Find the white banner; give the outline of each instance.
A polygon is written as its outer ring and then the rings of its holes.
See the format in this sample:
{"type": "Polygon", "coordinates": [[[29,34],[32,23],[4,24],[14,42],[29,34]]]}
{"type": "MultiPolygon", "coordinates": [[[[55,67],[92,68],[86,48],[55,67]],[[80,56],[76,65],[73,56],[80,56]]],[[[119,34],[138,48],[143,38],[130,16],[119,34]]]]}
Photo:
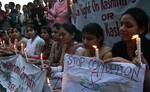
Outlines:
{"type": "Polygon", "coordinates": [[[105,63],[105,65],[102,61],[98,61],[88,57],[79,56],[66,54],[65,56],[64,65],[64,71],[62,88],[62,92],[143,92],[143,84],[145,72],[145,65],[137,65],[139,66],[129,63],[125,63],[117,62],[105,63]]]}
{"type": "Polygon", "coordinates": [[[0,84],[5,88],[6,88],[7,91],[5,92],[42,92],[43,87],[45,80],[46,72],[42,71],[37,67],[31,64],[26,63],[24,58],[20,55],[11,55],[13,56],[1,57],[0,58],[0,84]]]}
{"type": "Polygon", "coordinates": [[[105,33],[105,44],[112,46],[113,44],[114,43],[120,39],[119,34],[120,18],[121,14],[127,10],[128,8],[135,7],[139,7],[143,9],[150,16],[149,6],[150,2],[150,0],[73,0],[74,2],[74,4],[72,6],[72,22],[78,29],[82,30],[83,26],[91,22],[94,22],[100,24],[103,29],[104,29],[105,33]]]}

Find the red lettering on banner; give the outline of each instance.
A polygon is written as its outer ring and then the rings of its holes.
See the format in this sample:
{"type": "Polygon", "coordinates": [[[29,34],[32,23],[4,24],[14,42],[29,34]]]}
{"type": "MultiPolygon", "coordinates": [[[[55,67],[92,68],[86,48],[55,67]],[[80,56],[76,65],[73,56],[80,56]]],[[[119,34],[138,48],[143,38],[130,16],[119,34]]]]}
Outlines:
{"type": "Polygon", "coordinates": [[[112,13],[103,14],[101,17],[102,20],[104,21],[108,20],[112,20],[114,16],[114,13],[110,12],[112,13]]]}
{"type": "Polygon", "coordinates": [[[125,6],[127,5],[127,0],[101,0],[101,9],[104,10],[118,7],[125,6]]]}
{"type": "Polygon", "coordinates": [[[92,8],[94,12],[101,10],[100,9],[100,8],[99,4],[94,1],[96,0],[92,0],[92,8]]]}
{"type": "Polygon", "coordinates": [[[114,26],[110,27],[109,28],[108,23],[104,23],[105,27],[106,33],[107,36],[114,37],[119,36],[119,25],[117,21],[116,21],[114,26]]]}
{"type": "Polygon", "coordinates": [[[87,14],[91,13],[91,8],[90,10],[91,6],[86,4],[85,6],[81,8],[81,11],[83,15],[87,15],[87,14]]]}

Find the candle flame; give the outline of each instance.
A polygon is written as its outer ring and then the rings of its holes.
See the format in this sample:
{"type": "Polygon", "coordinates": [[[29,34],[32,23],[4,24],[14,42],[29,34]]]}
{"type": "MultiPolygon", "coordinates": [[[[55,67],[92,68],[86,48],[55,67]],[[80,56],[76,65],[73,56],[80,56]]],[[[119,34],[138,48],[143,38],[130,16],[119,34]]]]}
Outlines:
{"type": "Polygon", "coordinates": [[[21,43],[21,47],[23,47],[23,43],[21,43]]]}
{"type": "Polygon", "coordinates": [[[73,4],[73,0],[70,0],[70,6],[71,8],[73,4]]]}
{"type": "Polygon", "coordinates": [[[16,49],[16,45],[14,45],[14,49],[16,49]]]}
{"type": "Polygon", "coordinates": [[[97,46],[95,45],[91,46],[96,49],[97,49],[97,46]]]}
{"type": "Polygon", "coordinates": [[[26,51],[26,48],[24,48],[24,51],[26,51]]]}
{"type": "Polygon", "coordinates": [[[43,60],[43,53],[40,54],[40,59],[43,60]]]}
{"type": "Polygon", "coordinates": [[[136,39],[139,38],[139,35],[135,34],[137,35],[134,35],[133,34],[132,39],[136,39]]]}

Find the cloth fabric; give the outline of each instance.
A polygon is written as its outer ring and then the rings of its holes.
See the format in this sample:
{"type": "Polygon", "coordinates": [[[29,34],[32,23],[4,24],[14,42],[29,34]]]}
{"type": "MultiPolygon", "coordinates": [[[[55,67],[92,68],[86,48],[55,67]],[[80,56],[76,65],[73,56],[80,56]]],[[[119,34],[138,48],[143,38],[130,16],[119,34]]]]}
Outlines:
{"type": "Polygon", "coordinates": [[[49,26],[51,26],[56,23],[61,23],[59,24],[65,23],[69,21],[69,16],[67,15],[69,15],[67,3],[67,0],[62,0],[60,1],[58,0],[51,9],[50,9],[48,14],[49,26]]]}
{"type": "MultiPolygon", "coordinates": [[[[129,60],[133,60],[132,59],[128,54],[127,49],[125,42],[121,41],[115,44],[114,45],[112,48],[112,56],[115,57],[122,57],[129,60]]],[[[148,38],[142,37],[141,40],[141,50],[143,54],[143,55],[147,61],[150,66],[150,40],[146,39],[148,38]]]]}
{"type": "Polygon", "coordinates": [[[37,37],[32,41],[32,39],[29,39],[27,43],[26,50],[27,55],[32,56],[30,57],[35,56],[41,54],[39,52],[41,51],[41,47],[45,44],[45,41],[41,38],[39,36],[35,36],[37,37]]]}
{"type": "MultiPolygon", "coordinates": [[[[99,56],[101,60],[105,60],[111,58],[112,57],[111,48],[103,45],[99,50],[99,56]]],[[[85,56],[91,57],[90,52],[87,48],[86,50],[82,52],[82,55],[85,56]]]]}

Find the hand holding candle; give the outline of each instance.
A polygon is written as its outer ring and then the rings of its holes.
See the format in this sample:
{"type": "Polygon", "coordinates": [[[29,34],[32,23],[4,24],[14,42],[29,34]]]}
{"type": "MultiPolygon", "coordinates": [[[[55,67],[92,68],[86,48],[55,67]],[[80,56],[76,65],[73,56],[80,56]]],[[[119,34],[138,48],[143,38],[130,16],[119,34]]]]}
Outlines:
{"type": "Polygon", "coordinates": [[[96,45],[93,45],[93,48],[95,48],[95,53],[96,59],[100,60],[99,59],[99,50],[96,45]]]}
{"type": "Polygon", "coordinates": [[[137,50],[138,54],[138,60],[140,64],[142,64],[141,57],[141,37],[140,39],[139,35],[134,35],[133,34],[132,39],[136,39],[137,50]]]}

